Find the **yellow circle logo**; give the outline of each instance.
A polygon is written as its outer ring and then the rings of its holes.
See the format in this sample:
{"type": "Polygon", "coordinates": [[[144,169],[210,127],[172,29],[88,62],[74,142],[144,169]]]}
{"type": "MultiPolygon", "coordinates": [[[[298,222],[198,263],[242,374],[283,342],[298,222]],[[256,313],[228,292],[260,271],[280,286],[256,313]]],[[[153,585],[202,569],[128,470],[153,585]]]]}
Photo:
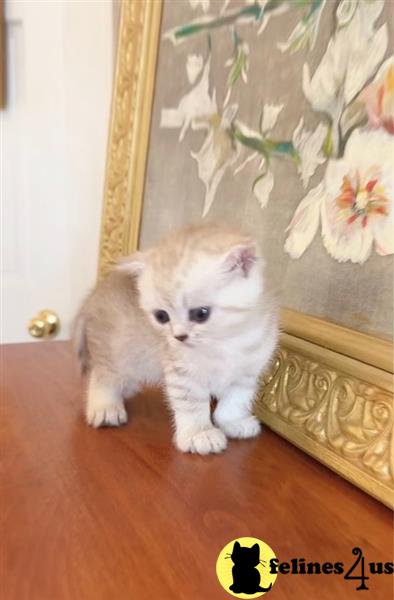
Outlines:
{"type": "Polygon", "coordinates": [[[258,539],[251,537],[242,537],[228,543],[221,551],[218,557],[216,565],[216,570],[217,576],[221,585],[228,593],[238,598],[257,598],[270,591],[276,579],[277,574],[271,574],[270,569],[270,560],[276,558],[272,549],[264,542],[258,539]]]}

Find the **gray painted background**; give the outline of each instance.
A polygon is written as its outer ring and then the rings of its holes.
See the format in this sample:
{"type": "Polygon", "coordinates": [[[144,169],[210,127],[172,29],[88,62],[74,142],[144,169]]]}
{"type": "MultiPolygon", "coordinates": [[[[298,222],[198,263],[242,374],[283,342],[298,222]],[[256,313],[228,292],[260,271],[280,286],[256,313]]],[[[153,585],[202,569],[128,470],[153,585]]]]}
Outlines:
{"type": "MultiPolygon", "coordinates": [[[[266,209],[261,209],[251,190],[251,184],[256,174],[255,166],[249,165],[236,177],[229,168],[219,187],[207,219],[238,225],[253,232],[261,242],[267,262],[267,274],[272,286],[278,291],[281,305],[368,333],[390,338],[393,330],[393,257],[380,257],[373,250],[370,258],[362,265],[348,263],[340,264],[327,253],[322,243],[320,229],[312,243],[299,260],[293,260],[284,252],[285,230],[299,202],[307,194],[293,164],[275,159],[271,164],[276,182],[266,209]]],[[[164,234],[185,224],[201,220],[205,186],[198,177],[197,163],[189,154],[201,148],[206,132],[189,130],[182,142],[178,141],[179,129],[160,129],[160,109],[175,107],[191,87],[185,69],[187,55],[194,53],[207,57],[207,37],[201,34],[175,47],[167,40],[162,40],[160,46],[140,243],[142,249],[152,245],[164,234]]],[[[313,51],[301,50],[295,54],[281,53],[276,47],[276,41],[285,41],[295,25],[297,17],[294,11],[271,20],[262,35],[257,37],[255,28],[249,24],[239,28],[242,38],[252,44],[248,86],[238,81],[231,99],[240,103],[239,118],[253,129],[258,129],[258,119],[264,103],[285,103],[275,133],[275,139],[290,138],[302,114],[309,129],[314,128],[319,121],[302,92],[301,82],[302,64],[307,61],[313,73],[325,51],[333,26],[335,2],[329,2],[323,14],[318,41],[313,51]]],[[[223,100],[227,70],[222,67],[231,53],[231,40],[228,30],[222,29],[212,34],[212,56],[211,85],[216,88],[219,109],[223,100]]],[[[184,0],[166,0],[164,6],[162,33],[195,17],[197,13],[184,0]]],[[[312,177],[308,189],[319,183],[325,168],[323,164],[312,177]]],[[[381,16],[378,23],[392,21],[386,4],[386,13],[381,16]]]]}

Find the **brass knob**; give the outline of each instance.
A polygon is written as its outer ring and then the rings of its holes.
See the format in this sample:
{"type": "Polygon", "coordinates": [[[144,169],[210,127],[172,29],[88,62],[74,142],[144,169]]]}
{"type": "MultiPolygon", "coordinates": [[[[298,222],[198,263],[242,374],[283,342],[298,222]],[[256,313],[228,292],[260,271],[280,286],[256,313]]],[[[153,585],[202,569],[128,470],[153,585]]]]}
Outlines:
{"type": "Polygon", "coordinates": [[[58,333],[60,329],[60,321],[58,315],[53,311],[49,309],[45,309],[40,311],[35,318],[30,321],[28,326],[28,330],[31,336],[37,338],[48,338],[55,337],[58,333]]]}

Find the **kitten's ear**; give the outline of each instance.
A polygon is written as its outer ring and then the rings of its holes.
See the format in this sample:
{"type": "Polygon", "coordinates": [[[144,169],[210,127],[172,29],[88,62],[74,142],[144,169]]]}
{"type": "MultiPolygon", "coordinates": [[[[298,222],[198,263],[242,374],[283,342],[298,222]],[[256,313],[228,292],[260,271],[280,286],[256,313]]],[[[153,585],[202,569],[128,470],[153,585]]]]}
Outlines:
{"type": "Polygon", "coordinates": [[[233,549],[233,551],[238,551],[241,547],[238,541],[235,541],[233,549]]]}
{"type": "Polygon", "coordinates": [[[141,274],[145,268],[146,262],[144,253],[138,251],[128,257],[124,257],[119,260],[116,268],[120,271],[128,273],[131,275],[137,276],[141,274]]]}
{"type": "Polygon", "coordinates": [[[255,242],[252,241],[247,243],[235,246],[225,257],[223,265],[225,272],[232,272],[237,271],[244,277],[248,277],[249,274],[254,264],[256,263],[258,255],[258,250],[255,242]]]}
{"type": "Polygon", "coordinates": [[[251,550],[255,553],[257,559],[258,557],[259,559],[259,554],[260,550],[259,545],[260,544],[256,543],[252,546],[251,550]]]}

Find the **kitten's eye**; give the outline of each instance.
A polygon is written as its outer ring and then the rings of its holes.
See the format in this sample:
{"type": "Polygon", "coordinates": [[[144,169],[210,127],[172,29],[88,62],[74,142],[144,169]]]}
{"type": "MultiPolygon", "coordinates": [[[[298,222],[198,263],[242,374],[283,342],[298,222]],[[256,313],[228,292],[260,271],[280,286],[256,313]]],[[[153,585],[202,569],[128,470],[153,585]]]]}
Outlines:
{"type": "Polygon", "coordinates": [[[208,320],[208,319],[210,315],[210,308],[208,307],[201,307],[189,310],[189,320],[198,323],[202,323],[208,320]]]}
{"type": "Polygon", "coordinates": [[[156,319],[160,324],[164,324],[170,321],[170,318],[168,314],[165,310],[155,310],[153,314],[156,319]]]}

